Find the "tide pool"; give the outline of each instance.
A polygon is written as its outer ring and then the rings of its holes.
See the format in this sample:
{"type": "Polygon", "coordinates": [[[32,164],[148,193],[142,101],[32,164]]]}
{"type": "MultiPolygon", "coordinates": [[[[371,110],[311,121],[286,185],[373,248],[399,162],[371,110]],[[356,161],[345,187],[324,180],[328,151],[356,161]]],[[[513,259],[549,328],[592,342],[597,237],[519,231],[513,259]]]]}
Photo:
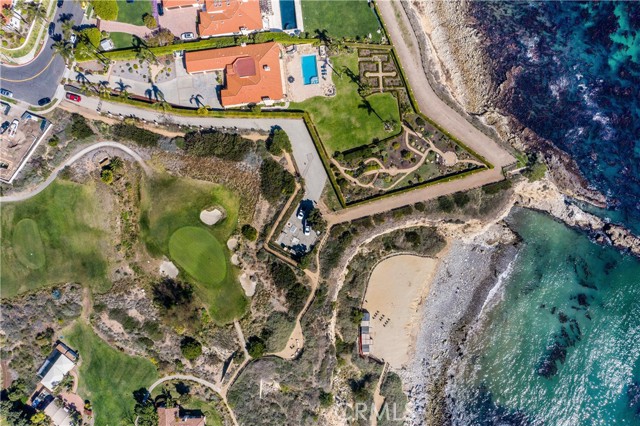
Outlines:
{"type": "Polygon", "coordinates": [[[454,424],[463,425],[527,424],[538,425],[640,425],[640,262],[609,247],[603,247],[593,243],[583,234],[568,228],[545,215],[527,210],[515,210],[509,218],[512,227],[524,240],[523,248],[514,262],[509,276],[467,344],[466,354],[452,369],[455,378],[449,386],[449,407],[453,414],[454,424]]]}

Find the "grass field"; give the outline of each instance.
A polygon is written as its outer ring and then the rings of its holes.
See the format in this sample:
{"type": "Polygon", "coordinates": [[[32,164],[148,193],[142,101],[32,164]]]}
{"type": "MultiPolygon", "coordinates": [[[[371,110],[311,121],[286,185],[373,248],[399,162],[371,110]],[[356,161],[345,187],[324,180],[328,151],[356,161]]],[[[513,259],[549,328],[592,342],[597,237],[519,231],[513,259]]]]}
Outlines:
{"type": "Polygon", "coordinates": [[[82,397],[91,401],[94,409],[96,425],[111,425],[132,424],[135,417],[133,411],[135,403],[133,392],[141,388],[145,388],[151,385],[158,376],[156,368],[150,361],[143,358],[129,356],[111,347],[101,339],[85,324],[76,323],[65,335],[69,345],[78,350],[80,355],[79,380],[78,392],[82,397]]]}
{"type": "Polygon", "coordinates": [[[111,32],[110,37],[114,44],[116,49],[130,48],[134,45],[132,41],[134,37],[131,34],[119,32],[111,32]]]}
{"type": "Polygon", "coordinates": [[[1,268],[0,277],[1,282],[0,295],[4,298],[44,286],[72,281],[91,286],[99,292],[106,291],[110,285],[107,279],[107,264],[104,244],[108,244],[109,231],[106,226],[107,218],[97,199],[94,186],[90,184],[82,185],[56,180],[44,191],[31,199],[16,203],[4,203],[0,209],[2,244],[0,255],[1,268]]]}
{"type": "Polygon", "coordinates": [[[196,284],[197,294],[209,308],[210,315],[217,323],[227,323],[242,315],[247,307],[247,300],[236,278],[237,270],[230,263],[230,254],[226,247],[226,242],[237,226],[240,197],[224,187],[210,183],[165,175],[159,178],[147,179],[143,182],[141,224],[142,236],[150,253],[156,256],[166,255],[174,260],[187,274],[189,280],[196,284]],[[205,226],[199,219],[200,212],[215,205],[223,207],[226,212],[226,219],[212,227],[205,226]],[[206,265],[201,261],[207,258],[215,258],[215,264],[206,265]],[[201,258],[205,250],[213,250],[201,258]]]}
{"type": "Polygon", "coordinates": [[[336,85],[337,93],[333,98],[315,97],[300,103],[291,104],[291,108],[303,109],[308,111],[329,154],[332,155],[334,151],[342,151],[370,143],[374,138],[383,139],[400,131],[400,116],[397,102],[391,93],[381,93],[370,95],[367,99],[375,113],[370,113],[364,108],[363,101],[358,92],[358,85],[354,82],[343,71],[347,66],[356,76],[358,72],[357,57],[355,53],[349,54],[345,53],[331,58],[336,71],[342,72],[341,77],[333,73],[333,81],[336,85]],[[383,121],[391,121],[395,123],[393,131],[388,133],[384,128],[383,121]]]}
{"type": "Polygon", "coordinates": [[[333,38],[346,38],[356,40],[365,39],[371,33],[372,41],[379,42],[382,36],[376,32],[380,27],[377,18],[369,6],[366,0],[302,0],[302,11],[305,31],[314,36],[316,30],[326,30],[328,35],[333,38]]]}
{"type": "Polygon", "coordinates": [[[152,7],[151,0],[135,0],[129,4],[126,0],[118,0],[118,12],[117,21],[137,25],[144,25],[142,18],[144,14],[152,14],[152,7]]]}

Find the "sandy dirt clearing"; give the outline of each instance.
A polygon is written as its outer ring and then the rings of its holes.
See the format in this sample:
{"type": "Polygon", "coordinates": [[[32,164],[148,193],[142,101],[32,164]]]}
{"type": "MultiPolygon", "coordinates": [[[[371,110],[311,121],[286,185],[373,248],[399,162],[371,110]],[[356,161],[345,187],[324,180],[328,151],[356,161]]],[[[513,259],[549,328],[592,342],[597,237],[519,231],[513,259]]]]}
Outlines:
{"type": "Polygon", "coordinates": [[[414,344],[417,331],[415,327],[419,318],[419,310],[427,295],[438,264],[438,259],[422,257],[411,255],[399,255],[385,259],[376,266],[371,275],[363,306],[371,315],[371,325],[370,330],[373,340],[372,354],[377,357],[387,362],[394,368],[399,369],[408,362],[411,351],[414,344]]]}

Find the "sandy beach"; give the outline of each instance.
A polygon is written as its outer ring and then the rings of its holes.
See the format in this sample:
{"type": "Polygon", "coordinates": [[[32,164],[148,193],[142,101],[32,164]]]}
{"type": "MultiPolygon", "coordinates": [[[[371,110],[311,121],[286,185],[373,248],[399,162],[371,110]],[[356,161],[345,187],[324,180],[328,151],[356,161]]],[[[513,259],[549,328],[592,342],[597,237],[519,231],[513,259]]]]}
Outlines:
{"type": "Polygon", "coordinates": [[[438,265],[438,259],[411,255],[396,255],[383,260],[375,267],[371,275],[365,296],[363,308],[371,314],[371,326],[370,330],[373,340],[372,355],[389,363],[393,368],[398,369],[407,363],[414,344],[420,311],[429,290],[438,265]]]}

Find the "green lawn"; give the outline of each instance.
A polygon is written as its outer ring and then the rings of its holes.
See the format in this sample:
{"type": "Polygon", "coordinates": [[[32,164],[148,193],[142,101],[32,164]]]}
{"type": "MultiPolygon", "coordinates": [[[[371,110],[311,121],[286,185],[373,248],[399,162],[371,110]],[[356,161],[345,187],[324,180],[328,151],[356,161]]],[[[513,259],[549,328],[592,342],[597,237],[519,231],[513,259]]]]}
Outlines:
{"type": "MultiPolygon", "coordinates": [[[[196,396],[191,393],[188,402],[182,405],[182,408],[186,410],[199,410],[206,416],[206,426],[223,426],[224,424],[223,417],[218,410],[214,401],[206,401],[196,396]]],[[[189,387],[195,385],[193,382],[177,380],[171,380],[173,381],[164,382],[162,385],[155,388],[151,395],[154,399],[161,395],[165,387],[174,399],[177,400],[182,396],[176,391],[175,387],[177,384],[182,383],[189,387]]],[[[221,401],[220,404],[224,404],[221,401]]]]}
{"type": "Polygon", "coordinates": [[[88,325],[77,323],[64,336],[71,347],[77,349],[80,355],[79,382],[78,393],[84,398],[90,400],[93,405],[96,425],[117,426],[124,424],[132,424],[135,417],[133,413],[135,403],[133,392],[139,389],[148,387],[158,378],[157,368],[147,359],[129,356],[113,348],[97,336],[88,325]]]}
{"type": "Polygon", "coordinates": [[[4,203],[0,210],[2,245],[0,256],[1,267],[0,276],[1,283],[0,292],[1,297],[11,297],[19,293],[54,284],[73,281],[92,286],[98,291],[106,291],[110,286],[107,276],[107,261],[104,254],[109,235],[106,214],[101,207],[92,184],[81,185],[56,179],[46,190],[31,199],[16,203],[4,203]]]}
{"type": "Polygon", "coordinates": [[[126,2],[126,0],[117,0],[118,8],[118,12],[117,21],[137,25],[144,25],[142,18],[144,14],[152,14],[152,5],[151,0],[136,0],[130,3],[126,2]]]}
{"type": "Polygon", "coordinates": [[[358,93],[358,85],[344,72],[345,67],[349,69],[356,75],[358,74],[357,53],[343,54],[332,57],[333,66],[341,75],[333,74],[333,81],[336,85],[337,93],[333,98],[315,97],[300,103],[292,103],[290,107],[308,111],[329,154],[332,155],[334,151],[342,151],[371,143],[374,138],[383,139],[398,132],[400,128],[400,117],[397,101],[391,93],[381,93],[370,95],[367,100],[375,112],[369,113],[364,107],[362,98],[358,93]],[[384,128],[383,121],[391,121],[395,123],[393,131],[388,133],[384,128]]]}
{"type": "Polygon", "coordinates": [[[365,39],[370,33],[373,41],[379,42],[381,37],[377,32],[379,24],[374,12],[369,6],[366,0],[302,0],[302,7],[304,30],[312,35],[318,30],[325,30],[331,38],[346,38],[354,40],[365,39]]]}
{"type": "Polygon", "coordinates": [[[198,295],[209,308],[210,316],[219,323],[227,323],[242,315],[247,307],[247,301],[243,291],[237,280],[237,270],[230,262],[230,254],[226,247],[226,241],[237,227],[240,196],[222,186],[200,181],[163,175],[152,179],[147,178],[143,181],[141,223],[142,236],[150,253],[156,256],[166,255],[171,258],[189,275],[185,277],[196,285],[198,295]],[[226,219],[212,227],[204,225],[199,218],[200,212],[213,206],[221,206],[226,212],[226,219]],[[215,259],[215,263],[206,266],[202,261],[207,258],[215,259]],[[204,250],[213,250],[205,255],[204,250]]]}
{"type": "Polygon", "coordinates": [[[113,42],[116,49],[120,49],[131,48],[133,45],[132,40],[135,38],[131,34],[119,32],[111,32],[110,37],[113,42]]]}

